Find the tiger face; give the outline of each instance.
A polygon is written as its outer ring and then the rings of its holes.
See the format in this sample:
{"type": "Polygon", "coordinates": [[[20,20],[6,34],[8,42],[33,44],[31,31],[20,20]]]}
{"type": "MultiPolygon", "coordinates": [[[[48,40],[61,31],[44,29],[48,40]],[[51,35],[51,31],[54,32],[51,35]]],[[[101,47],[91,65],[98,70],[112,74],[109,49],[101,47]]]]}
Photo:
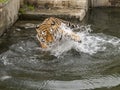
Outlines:
{"type": "Polygon", "coordinates": [[[74,39],[74,41],[79,41],[79,36],[78,36],[74,33],[73,32],[71,33],[66,32],[66,31],[61,29],[61,24],[63,23],[69,25],[70,25],[70,23],[61,19],[56,18],[52,17],[45,19],[40,25],[36,26],[37,36],[38,41],[39,39],[40,45],[42,48],[47,48],[51,46],[55,41],[60,40],[61,40],[62,37],[67,36],[71,38],[72,39],[74,39]]]}
{"type": "Polygon", "coordinates": [[[44,28],[42,26],[38,26],[40,27],[36,29],[37,33],[37,38],[39,41],[42,48],[47,48],[49,43],[52,43],[54,40],[52,34],[50,32],[49,26],[48,28],[47,25],[42,25],[47,28],[42,29],[44,28]]]}
{"type": "Polygon", "coordinates": [[[54,18],[49,18],[45,19],[45,21],[36,27],[37,34],[37,38],[40,42],[41,47],[43,48],[47,48],[50,44],[54,42],[54,37],[55,31],[56,33],[59,26],[55,23],[56,22],[52,19],[54,18]]]}

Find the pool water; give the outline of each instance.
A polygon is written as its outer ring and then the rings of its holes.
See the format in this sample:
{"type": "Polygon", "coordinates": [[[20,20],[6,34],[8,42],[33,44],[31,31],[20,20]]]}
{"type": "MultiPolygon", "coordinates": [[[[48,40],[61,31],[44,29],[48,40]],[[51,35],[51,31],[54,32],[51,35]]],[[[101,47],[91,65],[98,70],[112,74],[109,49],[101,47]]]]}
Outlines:
{"type": "Polygon", "coordinates": [[[10,31],[1,38],[0,39],[0,90],[120,90],[120,8],[96,8],[91,10],[90,10],[89,14],[86,18],[82,24],[76,20],[76,23],[81,24],[80,29],[83,29],[83,31],[77,33],[81,36],[82,43],[78,43],[73,41],[64,42],[58,46],[54,47],[54,49],[47,51],[40,49],[39,44],[36,38],[36,32],[34,28],[35,25],[40,23],[43,21],[28,21],[18,20],[13,27],[10,28],[10,31]]]}

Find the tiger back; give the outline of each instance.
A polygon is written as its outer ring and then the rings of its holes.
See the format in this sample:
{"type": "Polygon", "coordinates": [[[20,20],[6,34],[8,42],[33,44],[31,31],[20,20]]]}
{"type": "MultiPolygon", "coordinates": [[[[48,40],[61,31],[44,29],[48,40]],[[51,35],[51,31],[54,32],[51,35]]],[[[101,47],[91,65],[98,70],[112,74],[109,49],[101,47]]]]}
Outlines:
{"type": "Polygon", "coordinates": [[[52,17],[49,18],[45,19],[41,24],[36,27],[37,35],[37,39],[39,40],[40,44],[41,47],[44,48],[48,48],[52,46],[54,42],[62,40],[63,37],[67,37],[68,39],[68,37],[73,40],[76,41],[80,41],[80,37],[72,31],[69,31],[69,32],[62,29],[61,26],[63,24],[67,26],[65,27],[75,28],[79,26],[73,24],[69,22],[58,18],[52,17]]]}

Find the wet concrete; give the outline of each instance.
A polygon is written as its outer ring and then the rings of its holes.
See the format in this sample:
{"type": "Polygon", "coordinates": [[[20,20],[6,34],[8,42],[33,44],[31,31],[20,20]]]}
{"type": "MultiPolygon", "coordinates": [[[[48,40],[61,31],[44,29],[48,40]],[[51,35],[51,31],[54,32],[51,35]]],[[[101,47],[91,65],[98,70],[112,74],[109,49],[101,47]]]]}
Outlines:
{"type": "MultiPolygon", "coordinates": [[[[47,0],[27,0],[23,2],[29,7],[29,6],[34,7],[34,10],[27,10],[26,12],[26,10],[21,14],[25,16],[26,14],[28,18],[29,15],[29,18],[36,17],[36,18],[42,16],[48,16],[46,17],[53,16],[59,16],[64,17],[62,16],[67,17],[73,17],[79,19],[80,21],[83,20],[83,19],[85,16],[88,9],[88,0],[49,0],[51,1],[47,0]]],[[[23,6],[24,8],[24,5],[23,6]]]]}
{"type": "Polygon", "coordinates": [[[120,7],[120,0],[90,0],[90,3],[91,7],[120,7]]]}
{"type": "Polygon", "coordinates": [[[13,23],[15,23],[15,22],[18,18],[18,12],[20,4],[19,1],[21,0],[9,0],[7,1],[3,4],[2,5],[0,8],[0,37],[11,25],[12,27],[13,23]]]}
{"type": "Polygon", "coordinates": [[[108,1],[112,4],[110,5],[113,6],[120,7],[120,0],[110,0],[108,1]]]}
{"type": "Polygon", "coordinates": [[[86,11],[82,9],[63,9],[65,10],[61,9],[54,9],[50,10],[46,9],[39,9],[38,11],[38,9],[34,11],[28,11],[24,13],[19,17],[22,19],[35,20],[39,20],[44,19],[48,17],[53,16],[63,18],[72,19],[70,18],[75,18],[81,21],[82,21],[86,14],[86,11]]]}

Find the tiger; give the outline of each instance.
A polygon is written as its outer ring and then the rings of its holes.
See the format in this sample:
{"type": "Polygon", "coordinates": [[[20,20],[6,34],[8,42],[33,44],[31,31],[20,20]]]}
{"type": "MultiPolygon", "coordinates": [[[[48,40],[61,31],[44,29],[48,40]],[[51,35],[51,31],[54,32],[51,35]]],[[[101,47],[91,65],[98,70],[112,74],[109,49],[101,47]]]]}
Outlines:
{"type": "Polygon", "coordinates": [[[67,39],[65,40],[69,39],[73,40],[77,42],[81,42],[80,37],[79,35],[74,32],[73,32],[71,28],[78,28],[78,25],[76,25],[68,21],[66,21],[62,19],[54,17],[48,17],[50,18],[46,18],[42,23],[37,25],[36,28],[37,35],[36,36],[38,40],[40,43],[41,48],[48,48],[52,47],[52,46],[54,42],[58,42],[65,38],[67,39]],[[63,26],[65,27],[67,28],[63,28],[63,26]]]}

